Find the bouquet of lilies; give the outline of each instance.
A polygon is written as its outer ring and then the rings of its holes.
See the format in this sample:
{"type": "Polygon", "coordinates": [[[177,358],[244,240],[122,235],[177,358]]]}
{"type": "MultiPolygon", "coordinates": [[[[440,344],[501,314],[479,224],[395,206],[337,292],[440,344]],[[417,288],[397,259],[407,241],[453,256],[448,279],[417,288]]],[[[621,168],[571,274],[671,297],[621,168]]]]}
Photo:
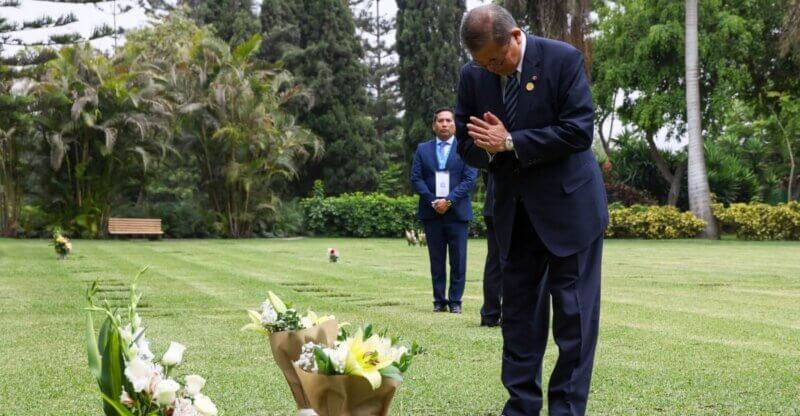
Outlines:
{"type": "Polygon", "coordinates": [[[72,250],[72,245],[69,239],[62,235],[60,231],[56,231],[53,236],[53,243],[55,251],[60,259],[65,259],[72,250]]]}
{"type": "Polygon", "coordinates": [[[133,279],[128,304],[123,314],[106,300],[100,306],[94,301],[99,287],[95,281],[87,291],[88,306],[86,316],[86,337],[90,370],[98,382],[104,402],[104,415],[109,416],[216,416],[218,411],[214,403],[200,392],[207,380],[196,374],[183,376],[184,385],[179,383],[173,371],[181,364],[185,346],[173,341],[160,360],[156,360],[145,334],[145,329],[137,312],[137,305],[141,297],[136,291],[136,281],[146,268],[133,279]],[[97,335],[94,329],[92,312],[100,312],[106,317],[97,335]]]}
{"type": "Polygon", "coordinates": [[[414,342],[410,348],[400,344],[399,338],[390,338],[383,334],[373,333],[372,326],[368,325],[351,335],[342,329],[335,345],[329,345],[310,342],[302,346],[299,358],[294,361],[302,386],[307,395],[312,408],[321,416],[368,416],[387,415],[393,397],[403,379],[403,375],[408,369],[414,356],[421,352],[419,346],[414,342]]]}
{"type": "Polygon", "coordinates": [[[292,363],[299,358],[301,347],[309,342],[324,345],[333,345],[339,331],[339,326],[334,316],[321,316],[310,310],[303,316],[288,304],[288,306],[276,295],[270,291],[267,299],[262,304],[260,311],[248,310],[251,322],[243,327],[242,330],[257,332],[268,336],[274,359],[284,375],[295,399],[298,409],[302,410],[310,408],[307,396],[303,390],[295,368],[292,363]]]}

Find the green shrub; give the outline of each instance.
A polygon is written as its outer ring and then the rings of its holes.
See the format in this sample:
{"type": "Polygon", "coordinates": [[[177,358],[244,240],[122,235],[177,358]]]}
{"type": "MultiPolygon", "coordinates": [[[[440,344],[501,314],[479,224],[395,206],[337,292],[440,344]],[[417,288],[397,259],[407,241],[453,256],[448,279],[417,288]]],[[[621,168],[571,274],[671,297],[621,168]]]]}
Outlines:
{"type": "Polygon", "coordinates": [[[718,221],[728,230],[735,232],[738,238],[750,240],[800,240],[800,203],[795,201],[787,204],[780,204],[776,206],[760,203],[746,204],[742,203],[732,204],[727,208],[720,204],[714,204],[714,214],[718,221]]]}
{"type": "Polygon", "coordinates": [[[19,237],[36,238],[48,237],[52,235],[50,230],[53,226],[52,222],[48,215],[40,206],[32,205],[23,205],[20,214],[20,221],[18,233],[19,237]]]}
{"type": "MultiPolygon", "coordinates": [[[[418,203],[418,196],[391,197],[378,193],[355,193],[341,195],[337,197],[322,197],[318,194],[314,197],[302,200],[301,205],[303,209],[306,231],[313,235],[348,237],[402,237],[405,229],[421,229],[422,225],[416,218],[418,203]]],[[[470,224],[470,236],[484,236],[486,231],[481,214],[482,204],[473,202],[474,219],[470,224]]]]}
{"type": "Polygon", "coordinates": [[[635,205],[627,208],[617,205],[610,208],[610,222],[606,232],[607,238],[635,238],[658,239],[692,238],[704,229],[705,222],[697,218],[689,212],[682,212],[672,206],[651,206],[635,205]]]}

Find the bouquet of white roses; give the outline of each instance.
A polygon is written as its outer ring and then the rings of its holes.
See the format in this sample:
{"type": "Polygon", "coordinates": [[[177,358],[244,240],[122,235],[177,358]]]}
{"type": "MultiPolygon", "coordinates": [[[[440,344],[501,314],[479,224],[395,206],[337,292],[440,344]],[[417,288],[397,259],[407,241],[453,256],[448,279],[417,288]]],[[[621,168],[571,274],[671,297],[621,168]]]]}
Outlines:
{"type": "Polygon", "coordinates": [[[136,291],[136,281],[146,268],[134,278],[131,285],[128,305],[124,314],[120,314],[117,308],[112,308],[106,299],[100,306],[94,301],[98,291],[97,282],[93,283],[87,291],[88,308],[86,317],[87,329],[86,336],[90,370],[98,382],[104,401],[104,415],[109,416],[216,416],[218,411],[214,403],[200,392],[207,380],[198,375],[185,375],[183,387],[174,377],[173,370],[181,364],[185,346],[173,341],[160,360],[156,360],[136,309],[141,296],[136,291]],[[98,334],[95,334],[92,312],[102,312],[106,317],[98,334]]]}
{"type": "Polygon", "coordinates": [[[309,342],[332,346],[336,339],[339,328],[334,316],[321,316],[310,310],[304,315],[299,314],[297,310],[288,306],[276,295],[270,291],[267,299],[263,303],[260,311],[247,310],[251,321],[241,330],[258,332],[269,336],[269,340],[274,359],[284,375],[295,399],[298,409],[302,410],[310,407],[306,395],[303,390],[292,362],[299,358],[301,346],[309,342]]]}
{"type": "Polygon", "coordinates": [[[297,369],[301,384],[314,410],[321,416],[367,416],[386,415],[394,395],[411,363],[413,357],[422,351],[416,343],[409,348],[400,344],[398,338],[389,338],[384,334],[374,334],[371,325],[358,329],[353,336],[342,330],[338,340],[333,346],[311,343],[303,345],[300,356],[294,363],[297,369]]]}
{"type": "Polygon", "coordinates": [[[60,259],[64,259],[72,250],[72,245],[69,239],[62,235],[60,231],[55,231],[53,237],[53,243],[55,251],[60,259]]]}

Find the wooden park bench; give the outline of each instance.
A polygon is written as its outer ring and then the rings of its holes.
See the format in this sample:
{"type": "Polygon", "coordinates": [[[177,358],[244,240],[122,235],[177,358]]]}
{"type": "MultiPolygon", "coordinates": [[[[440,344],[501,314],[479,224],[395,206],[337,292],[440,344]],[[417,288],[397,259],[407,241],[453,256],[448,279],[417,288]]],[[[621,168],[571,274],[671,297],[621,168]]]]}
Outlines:
{"type": "Polygon", "coordinates": [[[147,236],[150,238],[160,238],[163,234],[161,226],[161,219],[124,218],[116,218],[110,217],[108,224],[108,235],[116,235],[147,236]]]}

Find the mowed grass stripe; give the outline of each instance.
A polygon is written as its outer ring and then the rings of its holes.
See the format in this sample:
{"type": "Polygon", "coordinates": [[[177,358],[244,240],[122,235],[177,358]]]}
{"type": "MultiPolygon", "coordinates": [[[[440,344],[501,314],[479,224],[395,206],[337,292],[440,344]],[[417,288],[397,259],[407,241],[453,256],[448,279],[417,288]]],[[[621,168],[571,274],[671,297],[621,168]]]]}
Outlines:
{"type": "MultiPolygon", "coordinates": [[[[87,371],[83,333],[83,291],[89,282],[98,278],[110,297],[120,298],[120,285],[147,263],[152,267],[139,283],[148,307],[142,311],[157,355],[173,340],[187,344],[184,373],[200,373],[209,380],[205,392],[217,402],[223,415],[294,415],[289,393],[262,337],[238,330],[247,321],[244,308],[256,308],[270,289],[304,309],[309,307],[354,323],[370,321],[423,344],[429,351],[417,359],[393,405],[391,415],[498,415],[505,397],[499,367],[502,342],[499,330],[478,327],[485,241],[470,240],[464,315],[432,314],[427,251],[398,239],[318,239],[292,240],[75,241],[76,252],[68,261],[58,262],[48,241],[0,240],[0,331],[8,336],[0,337],[0,369],[0,415],[28,415],[99,414],[100,404],[95,385],[87,371]],[[324,250],[336,246],[343,255],[338,264],[330,264],[324,250]]],[[[601,327],[589,413],[596,415],[701,415],[800,414],[800,335],[795,324],[800,322],[800,244],[793,243],[674,241],[607,241],[605,253],[601,327]]],[[[553,367],[556,348],[551,337],[544,368],[545,381],[553,367]]]]}

